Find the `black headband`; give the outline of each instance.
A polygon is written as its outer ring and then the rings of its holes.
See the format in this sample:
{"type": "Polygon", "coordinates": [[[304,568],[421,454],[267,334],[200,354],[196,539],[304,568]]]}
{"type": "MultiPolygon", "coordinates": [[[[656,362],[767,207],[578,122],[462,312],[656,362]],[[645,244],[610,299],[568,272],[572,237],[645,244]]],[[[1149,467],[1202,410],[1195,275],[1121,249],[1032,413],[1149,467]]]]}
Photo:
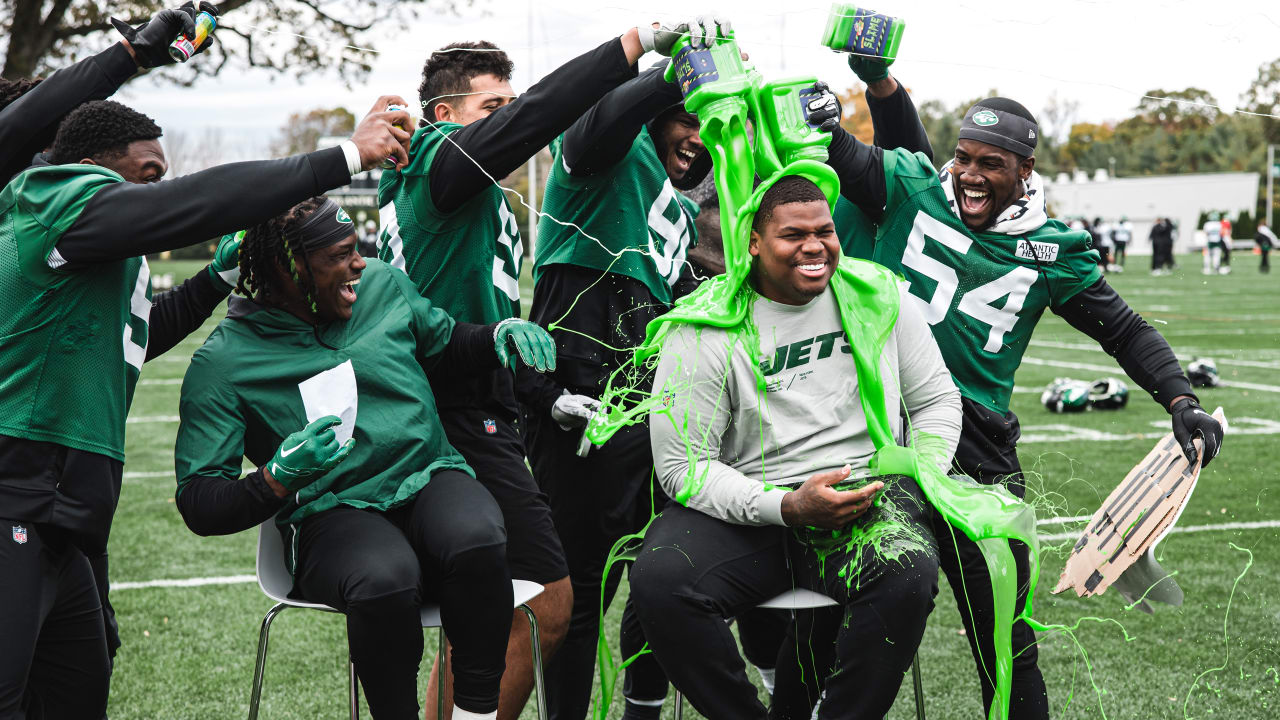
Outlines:
{"type": "Polygon", "coordinates": [[[969,139],[993,145],[1015,153],[1023,157],[1033,156],[1038,140],[1038,125],[1034,122],[1018,115],[978,104],[970,108],[965,117],[958,135],[959,139],[969,139]]]}
{"type": "Polygon", "coordinates": [[[355,232],[354,224],[345,211],[336,202],[326,198],[325,202],[304,220],[298,231],[304,252],[311,252],[329,247],[343,240],[355,232]]]}

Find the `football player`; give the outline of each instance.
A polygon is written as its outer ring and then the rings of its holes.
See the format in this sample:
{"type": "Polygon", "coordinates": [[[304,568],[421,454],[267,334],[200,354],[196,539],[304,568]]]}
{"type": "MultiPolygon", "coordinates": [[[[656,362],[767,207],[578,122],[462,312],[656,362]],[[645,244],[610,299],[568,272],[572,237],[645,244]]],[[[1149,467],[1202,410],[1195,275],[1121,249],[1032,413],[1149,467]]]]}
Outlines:
{"type": "MultiPolygon", "coordinates": [[[[1168,343],[1120,298],[1102,277],[1088,233],[1072,230],[1046,216],[1043,182],[1033,168],[1040,129],[1031,113],[1013,100],[996,97],[977,102],[965,115],[953,157],[938,172],[924,156],[865,146],[841,129],[835,129],[829,163],[841,175],[841,191],[880,226],[869,258],[903,274],[910,286],[910,298],[925,314],[963,398],[964,422],[954,468],[984,483],[1004,482],[1020,498],[1026,490],[1016,452],[1020,425],[1008,406],[1015,373],[1041,314],[1048,308],[1097,341],[1170,414],[1175,435],[1190,460],[1198,459],[1192,438],[1204,439],[1203,463],[1211,461],[1221,445],[1222,427],[1201,408],[1168,343]]],[[[975,544],[938,526],[941,562],[963,611],[962,615],[988,709],[994,693],[993,608],[984,564],[975,544]]],[[[1012,718],[1045,718],[1049,710],[1032,631],[1021,621],[1014,626],[1012,718]]],[[[1026,552],[1020,552],[1019,581],[1025,591],[1028,571],[1026,552]]]]}
{"type": "Polygon", "coordinates": [[[247,232],[242,251],[239,290],[250,298],[232,298],[228,316],[193,357],[183,382],[175,460],[178,473],[177,505],[190,529],[204,536],[247,530],[275,515],[300,596],[345,612],[350,655],[375,718],[419,719],[417,673],[423,649],[419,612],[424,597],[438,602],[452,646],[453,718],[495,718],[512,614],[512,593],[501,510],[444,435],[424,368],[437,368],[440,380],[489,372],[518,358],[542,372],[555,366],[555,344],[540,327],[515,318],[483,326],[459,324],[419,295],[403,272],[360,256],[354,223],[332,200],[316,197],[247,232]],[[242,457],[258,468],[241,478],[242,457]]]}
{"type": "MultiPolygon", "coordinates": [[[[648,28],[643,45],[640,32],[633,28],[559,67],[516,99],[509,80],[514,66],[506,54],[488,42],[453,43],[431,54],[424,65],[419,94],[424,116],[414,138],[408,166],[383,174],[379,194],[381,227],[379,256],[394,267],[403,268],[421,293],[460,322],[489,324],[519,315],[519,282],[523,248],[511,205],[497,183],[560,134],[610,90],[635,76],[634,64],[647,49],[654,49],[655,30],[648,28]]],[[[538,582],[547,590],[530,604],[540,619],[545,656],[548,660],[563,639],[573,605],[569,573],[546,499],[526,466],[524,443],[517,426],[517,395],[535,386],[529,382],[515,383],[511,372],[496,371],[475,378],[436,385],[440,417],[451,444],[461,453],[502,507],[509,539],[508,558],[513,577],[538,582]]],[[[533,683],[531,653],[522,623],[513,624],[499,717],[514,720],[526,702],[533,683]]],[[[428,706],[435,691],[434,680],[429,683],[428,706]]]]}

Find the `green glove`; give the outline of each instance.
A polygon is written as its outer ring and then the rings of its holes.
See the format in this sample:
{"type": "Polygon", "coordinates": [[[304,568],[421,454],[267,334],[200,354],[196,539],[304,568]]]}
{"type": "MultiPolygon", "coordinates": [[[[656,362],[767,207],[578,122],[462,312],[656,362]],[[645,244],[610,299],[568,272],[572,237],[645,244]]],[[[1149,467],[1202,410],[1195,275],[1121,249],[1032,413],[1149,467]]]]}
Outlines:
{"type": "Polygon", "coordinates": [[[526,365],[540,372],[554,371],[556,360],[556,345],[550,335],[541,327],[533,323],[516,318],[509,318],[499,323],[494,332],[495,348],[500,361],[504,367],[515,370],[517,357],[526,365]]]}
{"type": "Polygon", "coordinates": [[[869,85],[885,78],[889,75],[888,63],[882,58],[851,54],[847,57],[849,66],[864,84],[869,85]]]}
{"type": "Polygon", "coordinates": [[[215,285],[229,293],[236,288],[240,276],[239,257],[239,250],[245,234],[243,230],[236,233],[223,236],[220,241],[208,269],[215,285]]]}
{"type": "Polygon", "coordinates": [[[269,475],[291,492],[295,492],[322,476],[345,459],[355,444],[355,439],[351,438],[340,445],[332,428],[342,423],[338,416],[328,415],[313,421],[302,430],[292,434],[285,439],[268,465],[269,475]]]}

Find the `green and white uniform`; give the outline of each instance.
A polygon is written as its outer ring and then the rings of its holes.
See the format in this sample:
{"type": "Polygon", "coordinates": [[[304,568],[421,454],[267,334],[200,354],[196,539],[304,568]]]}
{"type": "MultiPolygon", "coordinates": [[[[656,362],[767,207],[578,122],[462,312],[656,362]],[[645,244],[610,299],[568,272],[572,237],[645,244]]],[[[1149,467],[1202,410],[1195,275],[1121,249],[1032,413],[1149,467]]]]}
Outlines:
{"type": "Polygon", "coordinates": [[[370,260],[358,287],[359,297],[350,319],[321,325],[318,329],[286,312],[237,298],[229,315],[194,355],[183,382],[180,409],[182,420],[174,450],[179,492],[199,475],[235,479],[241,475],[241,456],[260,466],[269,460],[285,437],[324,415],[338,415],[344,422],[334,430],[341,441],[354,436],[356,444],[344,462],[291,497],[276,518],[285,525],[340,505],[386,511],[410,501],[437,470],[454,469],[475,475],[445,437],[423,366],[430,366],[448,343],[456,324],[445,312],[417,294],[407,276],[378,261],[370,260]]]}
{"type": "Polygon", "coordinates": [[[696,243],[697,204],[674,189],[647,130],[641,127],[624,158],[608,168],[587,176],[573,176],[565,164],[562,151],[563,136],[552,142],[553,166],[546,185],[534,262],[534,280],[537,284],[548,265],[563,264],[623,275],[643,283],[655,299],[669,305],[673,302],[672,289],[683,268],[688,248],[696,243]]]}
{"type": "Polygon", "coordinates": [[[434,158],[449,136],[464,126],[453,123],[439,123],[435,127],[418,129],[412,140],[413,150],[407,167],[398,172],[383,172],[378,194],[382,230],[378,242],[380,260],[406,271],[421,293],[459,322],[488,324],[520,315],[519,277],[524,252],[516,220],[504,193],[497,184],[489,185],[452,212],[440,212],[432,199],[429,177],[434,158]]]}
{"type": "Polygon", "coordinates": [[[77,164],[35,168],[18,175],[0,194],[0,273],[7,279],[0,296],[0,433],[11,437],[50,442],[124,461],[125,419],[146,353],[151,302],[150,272],[144,257],[97,264],[91,271],[69,272],[56,247],[63,233],[73,225],[96,192],[124,179],[104,167],[77,164]]]}
{"type": "Polygon", "coordinates": [[[971,231],[952,210],[942,183],[939,172],[921,155],[895,149],[883,153],[887,200],[871,259],[903,275],[932,330],[962,395],[1000,414],[1007,413],[1016,369],[1020,365],[1033,330],[1046,308],[1058,307],[1102,277],[1088,232],[1071,230],[1054,219],[1023,234],[971,231]]]}

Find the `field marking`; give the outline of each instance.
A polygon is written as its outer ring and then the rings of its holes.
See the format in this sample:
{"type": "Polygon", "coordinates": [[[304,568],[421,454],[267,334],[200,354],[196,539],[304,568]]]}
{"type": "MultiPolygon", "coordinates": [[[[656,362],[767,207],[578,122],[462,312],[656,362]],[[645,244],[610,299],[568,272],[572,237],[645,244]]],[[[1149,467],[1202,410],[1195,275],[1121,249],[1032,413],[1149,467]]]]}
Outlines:
{"type": "MultiPolygon", "coordinates": [[[[1215,531],[1236,530],[1248,530],[1280,528],[1280,521],[1273,520],[1265,521],[1243,522],[1234,522],[1183,527],[1174,526],[1168,534],[1180,534],[1215,531]]],[[[1079,538],[1080,532],[1073,533],[1059,533],[1039,536],[1040,540],[1046,542],[1056,542],[1079,538]]]]}
{"type": "Polygon", "coordinates": [[[126,424],[151,423],[179,423],[181,418],[178,416],[132,416],[126,419],[126,424]]]}
{"type": "MultiPolygon", "coordinates": [[[[1151,426],[1162,429],[1151,432],[1115,433],[1061,423],[1026,426],[1019,442],[1029,443],[1080,442],[1114,442],[1146,439],[1150,440],[1163,438],[1168,432],[1168,421],[1152,421],[1151,426]]],[[[1280,435],[1280,421],[1244,416],[1231,419],[1226,429],[1226,435],[1280,435]]]]}
{"type": "Polygon", "coordinates": [[[174,477],[174,471],[132,471],[123,473],[123,479],[137,479],[163,477],[174,477]]]}
{"type": "MultiPolygon", "coordinates": [[[[257,581],[256,575],[234,575],[230,576],[192,578],[180,579],[162,579],[146,581],[131,581],[112,583],[110,591],[164,587],[194,587],[218,585],[249,584],[257,581]]],[[[1173,534],[1233,530],[1250,530],[1280,528],[1280,520],[1250,522],[1236,522],[1172,528],[1168,533],[1173,534]]],[[[1041,541],[1052,542],[1074,539],[1079,536],[1079,532],[1038,535],[1041,541]]],[[[1063,523],[1086,520],[1092,516],[1082,516],[1067,518],[1049,518],[1038,523],[1048,524],[1063,523]]]]}
{"type": "MultiPolygon", "coordinates": [[[[1028,357],[1024,357],[1022,361],[1025,364],[1083,370],[1107,373],[1124,372],[1119,366],[1104,366],[1085,363],[1076,363],[1028,357]]],[[[1280,386],[1268,385],[1236,381],[1220,380],[1220,387],[1228,387],[1249,389],[1269,392],[1280,393],[1280,386]]]]}
{"type": "Polygon", "coordinates": [[[1053,525],[1058,524],[1070,524],[1084,522],[1092,518],[1092,515],[1081,515],[1079,516],[1042,518],[1037,520],[1037,526],[1053,525]]]}
{"type": "Polygon", "coordinates": [[[143,379],[139,380],[138,385],[178,385],[182,384],[183,380],[182,378],[159,378],[155,379],[143,379]]]}
{"type": "MultiPolygon", "coordinates": [[[[1045,347],[1057,349],[1104,352],[1098,344],[1075,343],[1058,341],[1038,340],[1031,340],[1029,345],[1039,347],[1045,347]]],[[[1263,361],[1238,360],[1229,358],[1223,359],[1215,359],[1215,362],[1221,364],[1275,370],[1280,370],[1280,360],[1263,361]]],[[[1175,353],[1176,358],[1181,362],[1188,362],[1196,358],[1184,353],[1175,353]]],[[[1203,353],[1203,355],[1210,355],[1213,353],[1203,353]]]]}
{"type": "Polygon", "coordinates": [[[111,583],[110,591],[160,587],[195,587],[213,585],[219,585],[238,584],[256,582],[256,575],[232,575],[234,576],[211,577],[176,579],[161,579],[155,580],[111,583]]]}

